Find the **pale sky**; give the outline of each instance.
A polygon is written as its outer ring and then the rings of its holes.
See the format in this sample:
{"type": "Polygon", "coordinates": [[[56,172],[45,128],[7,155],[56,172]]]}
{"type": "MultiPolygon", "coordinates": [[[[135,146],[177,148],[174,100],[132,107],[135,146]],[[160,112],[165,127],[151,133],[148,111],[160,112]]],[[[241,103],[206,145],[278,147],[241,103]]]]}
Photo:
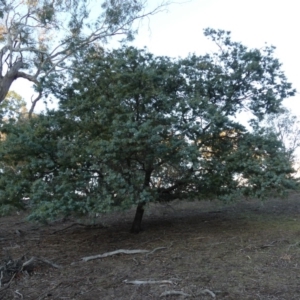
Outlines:
{"type": "MultiPolygon", "coordinates": [[[[147,47],[149,51],[157,55],[165,55],[175,57],[183,57],[191,53],[204,54],[214,49],[214,45],[203,36],[203,29],[207,27],[232,31],[232,38],[250,47],[263,47],[266,42],[277,47],[275,54],[283,64],[283,69],[289,81],[300,91],[300,52],[299,31],[300,27],[299,2],[295,0],[201,0],[191,0],[181,4],[174,4],[170,6],[167,12],[162,12],[153,16],[148,20],[144,20],[137,36],[133,44],[138,47],[147,47]]],[[[29,100],[31,95],[29,85],[22,80],[17,80],[12,88],[29,100]]],[[[296,96],[284,102],[294,113],[300,117],[300,93],[296,96]]],[[[152,5],[160,0],[149,0],[152,5]]],[[[42,101],[37,108],[43,109],[42,101]]],[[[185,0],[177,0],[181,3],[185,0]]]]}

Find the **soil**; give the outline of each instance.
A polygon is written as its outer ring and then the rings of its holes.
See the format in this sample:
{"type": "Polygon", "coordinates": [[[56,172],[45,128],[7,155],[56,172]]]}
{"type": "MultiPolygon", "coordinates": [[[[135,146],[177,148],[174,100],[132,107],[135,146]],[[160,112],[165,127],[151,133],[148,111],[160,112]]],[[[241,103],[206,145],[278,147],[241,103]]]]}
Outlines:
{"type": "Polygon", "coordinates": [[[26,222],[24,212],[0,219],[0,265],[9,259],[27,261],[32,257],[43,259],[30,270],[17,272],[7,279],[1,278],[0,299],[135,299],[213,299],[300,299],[300,195],[295,194],[284,200],[273,199],[263,202],[255,200],[245,200],[227,205],[216,202],[179,202],[150,205],[145,211],[143,223],[144,231],[138,234],[130,234],[130,230],[135,210],[102,216],[96,219],[74,220],[76,219],[60,220],[47,225],[42,225],[26,222]],[[149,252],[130,254],[121,253],[84,262],[83,257],[103,254],[120,249],[127,250],[149,250],[149,252]],[[101,224],[97,226],[83,226],[83,222],[87,224],[101,224]],[[181,292],[172,295],[170,291],[181,292]],[[62,268],[55,268],[56,264],[62,268]]]}

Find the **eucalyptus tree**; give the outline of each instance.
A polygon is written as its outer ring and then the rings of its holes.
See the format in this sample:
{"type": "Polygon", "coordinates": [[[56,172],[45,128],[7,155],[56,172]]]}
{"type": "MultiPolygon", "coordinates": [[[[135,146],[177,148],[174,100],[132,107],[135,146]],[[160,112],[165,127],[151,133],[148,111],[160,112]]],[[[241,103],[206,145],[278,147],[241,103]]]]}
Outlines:
{"type": "Polygon", "coordinates": [[[291,110],[285,108],[278,114],[271,114],[266,117],[264,121],[264,125],[268,133],[272,133],[277,135],[278,139],[282,142],[286,150],[289,154],[291,160],[297,160],[297,150],[299,150],[300,144],[300,121],[298,117],[293,114],[291,110]]]}
{"type": "Polygon", "coordinates": [[[31,115],[37,101],[43,96],[43,82],[58,72],[64,72],[69,65],[68,61],[77,52],[93,44],[104,45],[110,38],[119,36],[129,40],[133,38],[137,29],[137,20],[155,14],[167,6],[168,2],[163,2],[152,10],[147,11],[147,0],[106,0],[100,1],[70,0],[0,0],[0,42],[1,46],[0,53],[0,103],[4,100],[13,82],[19,78],[23,78],[33,83],[38,96],[32,100],[31,115]]]}
{"type": "Polygon", "coordinates": [[[127,47],[111,51],[101,51],[94,47],[88,48],[69,75],[73,80],[69,84],[58,79],[50,81],[48,88],[59,100],[59,109],[32,119],[25,125],[6,127],[7,138],[1,146],[0,157],[7,170],[0,177],[0,201],[15,202],[18,197],[29,197],[32,210],[31,218],[39,220],[50,219],[60,215],[78,214],[92,214],[119,209],[126,209],[136,205],[137,209],[132,228],[132,232],[139,232],[145,204],[155,201],[171,201],[175,199],[194,200],[217,198],[227,201],[245,195],[263,197],[273,193],[279,194],[289,188],[295,187],[295,183],[291,176],[292,171],[291,162],[282,144],[275,135],[268,134],[259,126],[263,116],[280,111],[282,100],[295,92],[283,73],[279,62],[273,55],[273,48],[251,49],[232,41],[228,32],[208,29],[204,33],[220,46],[218,52],[201,56],[192,55],[183,59],[174,59],[162,56],[157,57],[143,49],[127,47]],[[234,117],[244,109],[253,112],[252,131],[243,126],[234,117]]]}

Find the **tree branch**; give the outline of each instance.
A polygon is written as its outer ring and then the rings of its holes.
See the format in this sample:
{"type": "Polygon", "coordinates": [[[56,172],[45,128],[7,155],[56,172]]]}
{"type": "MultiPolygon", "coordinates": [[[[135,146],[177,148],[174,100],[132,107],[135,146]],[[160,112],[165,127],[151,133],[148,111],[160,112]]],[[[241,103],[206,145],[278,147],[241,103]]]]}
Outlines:
{"type": "Polygon", "coordinates": [[[31,101],[32,103],[31,107],[28,113],[28,117],[31,118],[35,107],[37,103],[42,97],[42,92],[39,92],[39,94],[35,99],[31,101]]]}
{"type": "Polygon", "coordinates": [[[36,77],[37,76],[33,76],[23,72],[19,71],[20,72],[17,72],[16,76],[19,78],[23,78],[28,80],[29,81],[33,82],[33,83],[37,84],[39,83],[36,77]]]}

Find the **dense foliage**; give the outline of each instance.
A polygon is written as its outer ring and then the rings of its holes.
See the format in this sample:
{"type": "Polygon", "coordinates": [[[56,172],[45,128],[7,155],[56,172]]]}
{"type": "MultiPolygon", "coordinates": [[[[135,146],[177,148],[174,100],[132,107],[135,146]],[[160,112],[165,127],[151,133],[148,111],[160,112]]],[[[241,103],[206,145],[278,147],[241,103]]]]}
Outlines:
{"type": "Polygon", "coordinates": [[[276,135],[259,127],[264,115],[280,113],[282,99],[295,94],[280,68],[280,63],[273,56],[273,48],[249,49],[239,43],[232,42],[228,32],[207,29],[205,33],[221,47],[219,52],[202,56],[192,55],[184,59],[172,59],[168,57],[157,57],[144,50],[126,47],[108,52],[90,48],[69,73],[73,80],[70,84],[53,81],[49,88],[59,100],[59,109],[13,125],[7,124],[3,129],[8,136],[1,146],[2,173],[0,179],[0,200],[2,204],[20,205],[24,197],[30,198],[33,219],[43,220],[76,213],[85,214],[109,211],[113,209],[125,209],[138,204],[139,217],[132,231],[139,231],[143,205],[153,201],[169,201],[175,199],[198,199],[217,198],[227,200],[244,195],[262,197],[272,193],[278,194],[294,186],[291,163],[288,154],[276,135]],[[252,112],[251,130],[241,125],[235,117],[244,109],[252,112]]]}

